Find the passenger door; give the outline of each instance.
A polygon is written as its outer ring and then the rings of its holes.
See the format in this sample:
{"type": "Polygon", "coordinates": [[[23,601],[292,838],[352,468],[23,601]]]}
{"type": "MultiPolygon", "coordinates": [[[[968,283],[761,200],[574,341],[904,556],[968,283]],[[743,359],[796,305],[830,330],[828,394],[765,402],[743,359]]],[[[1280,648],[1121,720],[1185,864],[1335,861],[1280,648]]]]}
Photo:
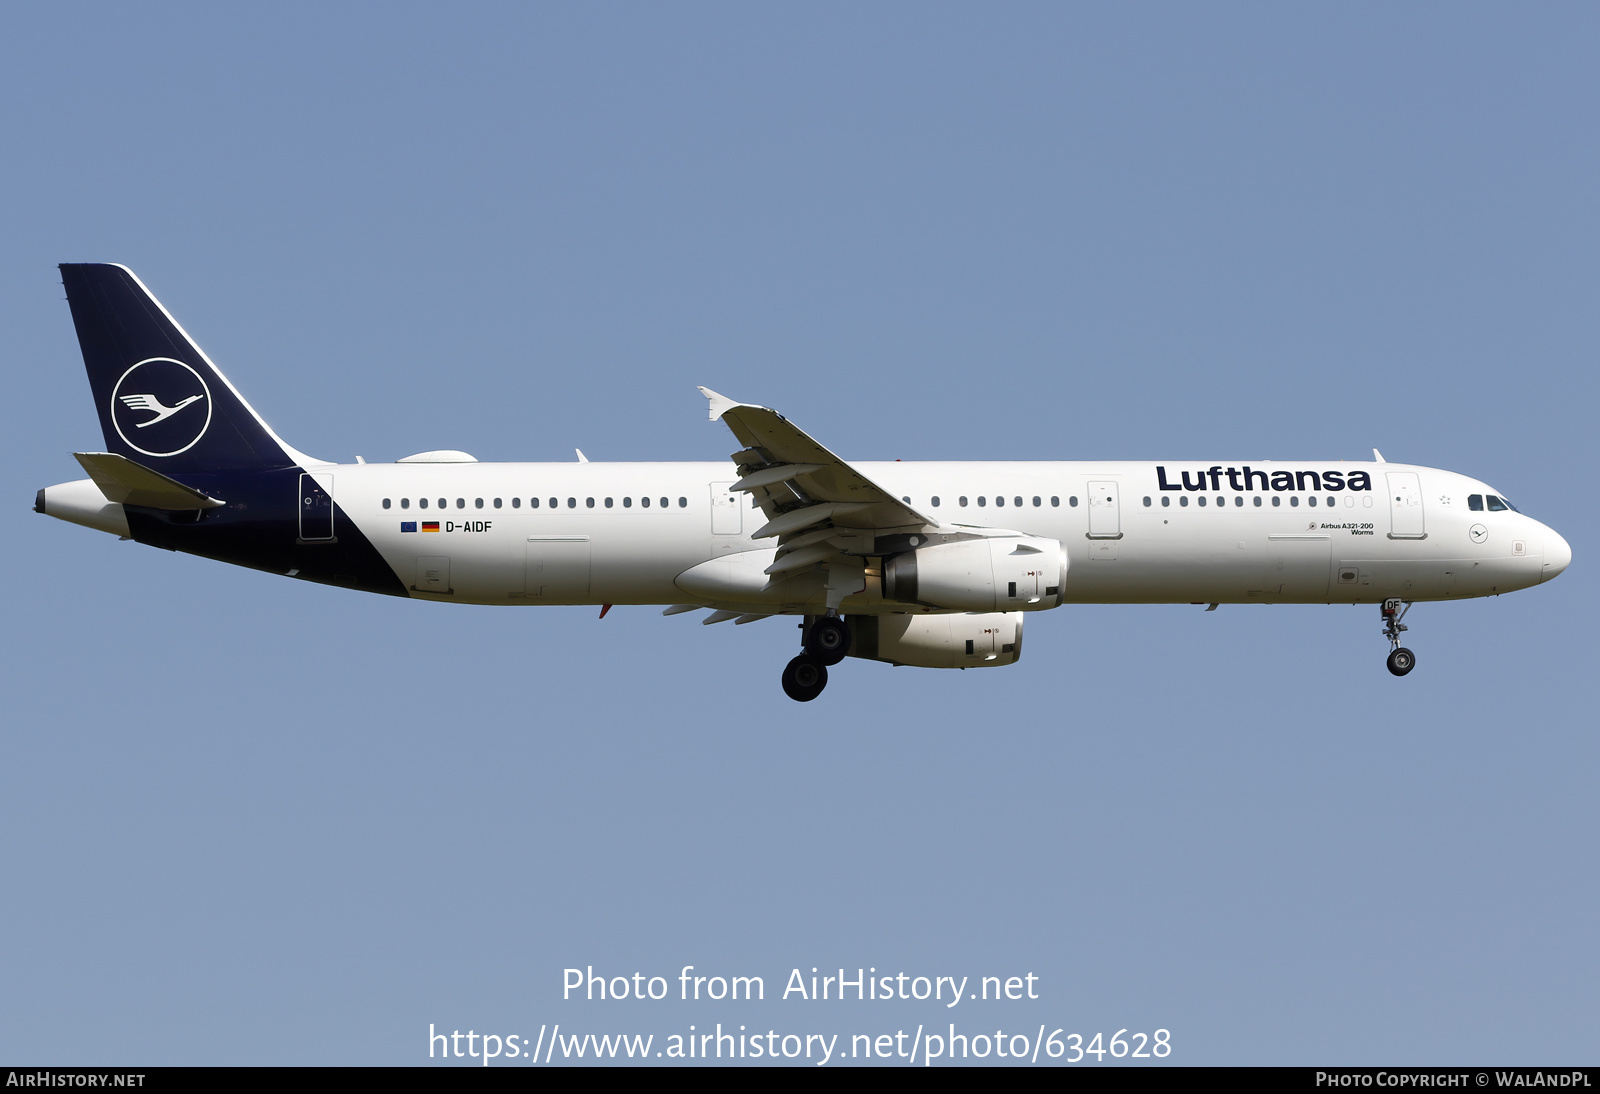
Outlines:
{"type": "Polygon", "coordinates": [[[333,499],[333,475],[302,473],[299,477],[299,537],[301,541],[324,542],[334,540],[333,499]]]}
{"type": "Polygon", "coordinates": [[[1390,539],[1426,539],[1423,501],[1419,474],[1415,472],[1386,472],[1391,513],[1390,539]]]}
{"type": "Polygon", "coordinates": [[[745,495],[731,492],[732,482],[710,483],[711,514],[712,534],[717,535],[742,535],[742,514],[745,503],[745,495]]]}

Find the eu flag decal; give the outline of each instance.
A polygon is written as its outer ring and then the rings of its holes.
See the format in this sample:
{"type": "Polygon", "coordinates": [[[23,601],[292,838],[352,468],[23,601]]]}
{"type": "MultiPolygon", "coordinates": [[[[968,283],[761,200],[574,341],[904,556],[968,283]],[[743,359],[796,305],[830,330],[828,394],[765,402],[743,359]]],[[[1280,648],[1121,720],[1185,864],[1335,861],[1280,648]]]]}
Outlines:
{"type": "Polygon", "coordinates": [[[415,533],[417,529],[417,522],[401,522],[400,529],[402,533],[415,533]]]}

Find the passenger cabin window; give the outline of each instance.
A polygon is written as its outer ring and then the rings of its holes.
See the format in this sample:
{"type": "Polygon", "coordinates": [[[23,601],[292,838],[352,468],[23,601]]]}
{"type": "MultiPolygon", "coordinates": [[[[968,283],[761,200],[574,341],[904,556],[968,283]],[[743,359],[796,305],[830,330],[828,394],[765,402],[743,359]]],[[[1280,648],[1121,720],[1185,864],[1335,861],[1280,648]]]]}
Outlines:
{"type": "Polygon", "coordinates": [[[1143,496],[1143,503],[1144,507],[1152,507],[1152,500],[1150,496],[1143,496]]]}
{"type": "Polygon", "coordinates": [[[577,503],[575,497],[569,497],[567,500],[567,506],[569,509],[576,508],[577,503]]]}
{"type": "Polygon", "coordinates": [[[1299,500],[1298,496],[1292,496],[1290,499],[1290,503],[1291,507],[1297,507],[1299,504],[1299,500]]]}
{"type": "Polygon", "coordinates": [[[1171,503],[1171,497],[1164,494],[1161,498],[1161,505],[1164,507],[1170,507],[1171,503]]]}
{"type": "Polygon", "coordinates": [[[936,495],[931,497],[931,505],[934,507],[940,507],[940,497],[936,495]]]}
{"type": "Polygon", "coordinates": [[[1207,503],[1207,498],[1203,495],[1199,495],[1197,498],[1197,504],[1201,507],[1205,507],[1207,503]]]}
{"type": "Polygon", "coordinates": [[[1275,495],[1272,499],[1272,504],[1275,508],[1281,506],[1281,497],[1275,495]]]}
{"type": "Polygon", "coordinates": [[[1006,503],[1004,496],[997,496],[995,499],[995,503],[997,507],[1004,507],[1006,503]]]}
{"type": "Polygon", "coordinates": [[[1253,497],[1253,505],[1256,507],[1262,507],[1262,498],[1258,495],[1253,497]]]}
{"type": "Polygon", "coordinates": [[[1189,504],[1189,498],[1187,494],[1179,496],[1179,503],[1180,507],[1187,507],[1189,504]]]}
{"type": "Polygon", "coordinates": [[[609,508],[615,507],[613,505],[613,497],[606,497],[604,500],[604,507],[609,508]]]}
{"type": "Polygon", "coordinates": [[[1068,500],[1070,507],[1078,507],[1078,498],[1075,496],[1070,496],[1068,500]]]}
{"type": "Polygon", "coordinates": [[[480,497],[475,499],[475,508],[480,509],[484,508],[484,499],[480,497]]]}
{"type": "Polygon", "coordinates": [[[965,496],[960,496],[958,499],[958,505],[961,507],[966,507],[968,503],[968,498],[965,496]]]}
{"type": "Polygon", "coordinates": [[[1042,500],[1040,496],[1034,496],[1032,499],[1032,505],[1035,507],[1041,507],[1042,503],[1042,500]]]}
{"type": "Polygon", "coordinates": [[[640,502],[641,506],[646,508],[650,507],[651,501],[650,497],[641,497],[640,502]]]}
{"type": "Polygon", "coordinates": [[[456,502],[456,507],[459,509],[464,509],[466,504],[464,498],[458,498],[456,502]]]}
{"type": "Polygon", "coordinates": [[[391,508],[391,499],[387,498],[382,499],[382,508],[386,510],[391,508]]]}
{"type": "Polygon", "coordinates": [[[623,508],[632,508],[632,497],[623,497],[623,508]]]}
{"type": "Polygon", "coordinates": [[[686,497],[680,497],[678,500],[678,504],[680,508],[686,508],[688,503],[686,497]]]}
{"type": "Polygon", "coordinates": [[[1060,501],[1059,496],[1051,496],[1050,503],[1052,507],[1059,507],[1060,501]]]}
{"type": "Polygon", "coordinates": [[[497,509],[502,508],[502,499],[498,497],[493,499],[493,506],[497,509]]]}
{"type": "Polygon", "coordinates": [[[429,507],[429,502],[427,498],[419,498],[418,501],[419,508],[426,509],[429,507]]]}
{"type": "MultiPolygon", "coordinates": [[[[521,504],[521,500],[519,496],[512,499],[512,508],[520,508],[521,504]]],[[[533,499],[536,507],[537,499],[533,499]]]]}
{"type": "Polygon", "coordinates": [[[977,501],[977,505],[980,507],[986,507],[987,503],[987,499],[986,496],[978,496],[977,501]]]}
{"type": "Polygon", "coordinates": [[[1234,500],[1236,507],[1242,507],[1244,503],[1243,495],[1236,495],[1234,500]]]}
{"type": "Polygon", "coordinates": [[[1020,497],[1014,497],[1013,502],[1016,507],[1021,507],[1023,504],[1023,498],[1019,496],[1020,497]]]}
{"type": "Polygon", "coordinates": [[[448,507],[447,499],[443,498],[439,498],[437,501],[438,506],[440,509],[444,509],[448,507]]]}
{"type": "Polygon", "coordinates": [[[410,509],[410,498],[401,498],[401,509],[410,509]]]}
{"type": "Polygon", "coordinates": [[[595,504],[595,499],[592,497],[587,497],[585,502],[587,508],[594,508],[595,504]]]}

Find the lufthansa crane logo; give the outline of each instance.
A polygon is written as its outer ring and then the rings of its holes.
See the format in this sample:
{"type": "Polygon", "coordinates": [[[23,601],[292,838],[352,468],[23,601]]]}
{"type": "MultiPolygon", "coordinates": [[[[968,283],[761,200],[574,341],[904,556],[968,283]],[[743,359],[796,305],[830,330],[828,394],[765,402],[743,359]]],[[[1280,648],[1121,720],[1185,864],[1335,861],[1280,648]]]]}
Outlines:
{"type": "Polygon", "coordinates": [[[203,437],[209,426],[212,414],[210,392],[200,374],[191,366],[171,358],[151,358],[139,362],[128,369],[117,382],[112,393],[110,411],[117,433],[129,447],[142,454],[155,457],[175,456],[190,449],[203,437]]]}

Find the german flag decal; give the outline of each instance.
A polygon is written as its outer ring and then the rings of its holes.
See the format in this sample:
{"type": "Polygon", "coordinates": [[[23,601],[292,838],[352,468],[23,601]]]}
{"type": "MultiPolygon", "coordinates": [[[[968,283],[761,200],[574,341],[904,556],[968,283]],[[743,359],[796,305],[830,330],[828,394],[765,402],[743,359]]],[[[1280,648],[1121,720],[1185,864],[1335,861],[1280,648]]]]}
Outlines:
{"type": "Polygon", "coordinates": [[[421,526],[421,531],[425,533],[430,532],[436,533],[440,531],[440,526],[439,522],[423,522],[421,526]]]}

